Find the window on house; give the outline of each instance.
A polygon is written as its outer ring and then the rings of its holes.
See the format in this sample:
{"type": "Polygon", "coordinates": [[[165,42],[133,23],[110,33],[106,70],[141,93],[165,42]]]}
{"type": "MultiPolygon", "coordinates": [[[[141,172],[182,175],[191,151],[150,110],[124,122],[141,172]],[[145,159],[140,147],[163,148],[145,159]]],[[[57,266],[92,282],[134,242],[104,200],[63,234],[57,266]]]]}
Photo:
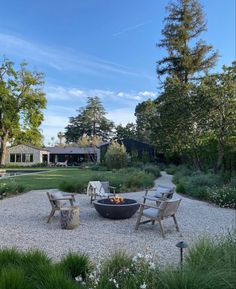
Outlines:
{"type": "Polygon", "coordinates": [[[33,162],[33,154],[30,154],[30,162],[33,162]]]}
{"type": "Polygon", "coordinates": [[[16,162],[21,162],[21,154],[16,154],[16,162]]]}
{"type": "Polygon", "coordinates": [[[25,162],[30,162],[30,154],[25,154],[25,162]]]}
{"type": "Polygon", "coordinates": [[[16,160],[15,155],[15,154],[10,154],[10,162],[15,162],[15,158],[16,160]]]}
{"type": "Polygon", "coordinates": [[[22,162],[26,162],[26,154],[22,154],[22,162]]]}

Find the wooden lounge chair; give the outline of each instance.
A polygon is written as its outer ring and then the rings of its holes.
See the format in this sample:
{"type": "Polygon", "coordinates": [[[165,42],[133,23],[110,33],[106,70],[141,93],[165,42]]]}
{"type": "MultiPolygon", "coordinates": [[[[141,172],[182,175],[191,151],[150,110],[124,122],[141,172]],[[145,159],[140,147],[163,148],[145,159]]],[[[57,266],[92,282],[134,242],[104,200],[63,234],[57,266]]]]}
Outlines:
{"type": "MultiPolygon", "coordinates": [[[[75,200],[74,194],[64,193],[57,191],[59,192],[47,192],[47,195],[52,208],[47,221],[49,223],[54,215],[56,211],[60,211],[63,207],[64,208],[75,205],[75,200]]],[[[78,203],[76,204],[77,206],[78,204],[78,203]]]]}
{"type": "Polygon", "coordinates": [[[152,189],[146,190],[145,195],[146,199],[150,199],[151,201],[151,198],[155,198],[163,200],[172,199],[173,195],[174,195],[175,189],[174,187],[168,187],[160,185],[156,186],[158,187],[152,189]],[[153,194],[150,196],[148,196],[149,191],[150,192],[153,194]]]}
{"type": "Polygon", "coordinates": [[[175,215],[179,206],[181,199],[176,199],[178,200],[169,200],[156,202],[156,205],[149,205],[145,203],[144,203],[140,205],[140,209],[138,214],[138,218],[136,223],[135,230],[137,230],[140,224],[144,224],[152,221],[153,226],[156,220],[159,224],[161,229],[161,233],[164,239],[165,235],[163,224],[163,221],[165,218],[172,217],[174,221],[176,228],[176,229],[179,233],[179,227],[175,215]],[[141,221],[142,216],[147,218],[147,220],[141,222],[141,221]]]}
{"type": "Polygon", "coordinates": [[[91,198],[90,201],[91,203],[95,200],[97,196],[101,197],[105,197],[109,198],[111,195],[114,196],[115,196],[115,187],[111,186],[110,186],[109,182],[91,181],[88,183],[87,190],[87,196],[88,194],[91,198]]]}

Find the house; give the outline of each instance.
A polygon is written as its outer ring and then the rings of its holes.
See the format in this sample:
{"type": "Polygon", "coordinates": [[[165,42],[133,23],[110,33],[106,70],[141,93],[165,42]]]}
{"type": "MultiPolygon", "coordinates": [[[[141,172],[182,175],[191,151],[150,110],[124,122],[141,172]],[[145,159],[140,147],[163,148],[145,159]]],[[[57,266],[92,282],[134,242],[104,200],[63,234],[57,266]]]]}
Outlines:
{"type": "MultiPolygon", "coordinates": [[[[145,162],[156,161],[156,154],[155,147],[149,144],[139,141],[132,139],[126,138],[121,140],[117,142],[124,144],[125,148],[130,157],[132,161],[141,161],[145,162]]],[[[100,146],[102,158],[103,159],[110,144],[109,142],[105,143],[100,146]]]]}
{"type": "Polygon", "coordinates": [[[30,145],[26,145],[20,144],[22,145],[18,145],[11,147],[10,146],[7,150],[6,161],[6,165],[12,164],[22,166],[27,166],[35,164],[44,163],[49,163],[49,157],[50,153],[44,148],[40,148],[30,145]]]}
{"type": "Polygon", "coordinates": [[[73,165],[77,165],[82,162],[100,162],[100,149],[99,149],[95,147],[72,147],[68,146],[66,147],[46,147],[47,151],[49,151],[50,155],[50,163],[65,162],[67,161],[67,163],[73,165]]]}
{"type": "Polygon", "coordinates": [[[17,146],[9,147],[7,150],[6,165],[10,165],[12,164],[21,166],[25,166],[29,165],[46,163],[47,164],[55,164],[61,162],[65,162],[70,165],[77,165],[82,162],[90,161],[92,162],[97,161],[95,162],[100,162],[100,149],[92,147],[52,147],[38,148],[31,145],[22,144],[17,146]]]}

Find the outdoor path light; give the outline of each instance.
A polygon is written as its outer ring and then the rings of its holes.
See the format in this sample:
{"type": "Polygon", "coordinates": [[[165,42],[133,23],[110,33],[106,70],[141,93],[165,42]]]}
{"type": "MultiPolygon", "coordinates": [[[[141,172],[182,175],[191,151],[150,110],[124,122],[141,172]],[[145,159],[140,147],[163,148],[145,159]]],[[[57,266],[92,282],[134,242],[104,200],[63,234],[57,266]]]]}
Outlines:
{"type": "Polygon", "coordinates": [[[186,242],[182,241],[179,242],[175,245],[177,246],[175,247],[180,248],[180,265],[182,271],[183,261],[183,249],[187,248],[188,246],[186,242]]]}

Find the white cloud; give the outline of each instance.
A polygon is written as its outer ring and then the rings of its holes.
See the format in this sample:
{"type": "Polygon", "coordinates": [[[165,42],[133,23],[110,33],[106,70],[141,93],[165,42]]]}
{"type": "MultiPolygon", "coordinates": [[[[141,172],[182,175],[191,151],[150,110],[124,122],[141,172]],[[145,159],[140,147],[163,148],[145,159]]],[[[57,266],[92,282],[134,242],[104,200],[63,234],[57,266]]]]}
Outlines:
{"type": "Polygon", "coordinates": [[[148,98],[154,98],[157,96],[155,92],[149,91],[133,91],[129,92],[121,91],[106,90],[98,89],[83,89],[75,87],[71,87],[67,88],[62,86],[49,86],[45,88],[47,98],[53,100],[68,100],[79,99],[84,102],[89,97],[93,96],[97,96],[103,100],[106,99],[111,99],[120,101],[121,100],[142,101],[148,98]]]}
{"type": "Polygon", "coordinates": [[[113,34],[114,37],[115,35],[115,37],[131,31],[136,30],[141,27],[146,25],[147,24],[151,22],[151,20],[144,22],[131,26],[125,28],[120,31],[113,34]]]}
{"type": "Polygon", "coordinates": [[[48,109],[45,112],[45,119],[41,127],[43,130],[43,134],[45,137],[45,143],[48,143],[52,136],[56,138],[58,131],[64,131],[69,122],[69,117],[77,114],[77,109],[86,105],[87,97],[92,96],[98,96],[102,101],[107,111],[107,118],[113,121],[116,125],[120,124],[125,125],[129,122],[135,122],[135,118],[134,113],[136,105],[140,102],[152,98],[156,98],[156,93],[152,91],[117,91],[101,89],[85,89],[78,87],[69,87],[69,88],[61,86],[50,86],[46,88],[46,94],[49,101],[48,109]],[[113,108],[109,107],[112,101],[113,108]]]}
{"type": "Polygon", "coordinates": [[[156,93],[149,91],[142,91],[138,93],[141,95],[139,96],[150,97],[157,97],[156,93]]]}
{"type": "Polygon", "coordinates": [[[132,71],[129,67],[115,63],[114,62],[91,55],[72,50],[66,47],[60,48],[55,48],[45,45],[27,40],[17,36],[0,32],[0,53],[6,53],[14,55],[27,60],[32,60],[36,63],[40,63],[51,67],[59,71],[73,71],[80,72],[84,74],[106,75],[110,75],[111,73],[120,74],[131,76],[140,77],[141,75],[137,73],[132,71]]]}

